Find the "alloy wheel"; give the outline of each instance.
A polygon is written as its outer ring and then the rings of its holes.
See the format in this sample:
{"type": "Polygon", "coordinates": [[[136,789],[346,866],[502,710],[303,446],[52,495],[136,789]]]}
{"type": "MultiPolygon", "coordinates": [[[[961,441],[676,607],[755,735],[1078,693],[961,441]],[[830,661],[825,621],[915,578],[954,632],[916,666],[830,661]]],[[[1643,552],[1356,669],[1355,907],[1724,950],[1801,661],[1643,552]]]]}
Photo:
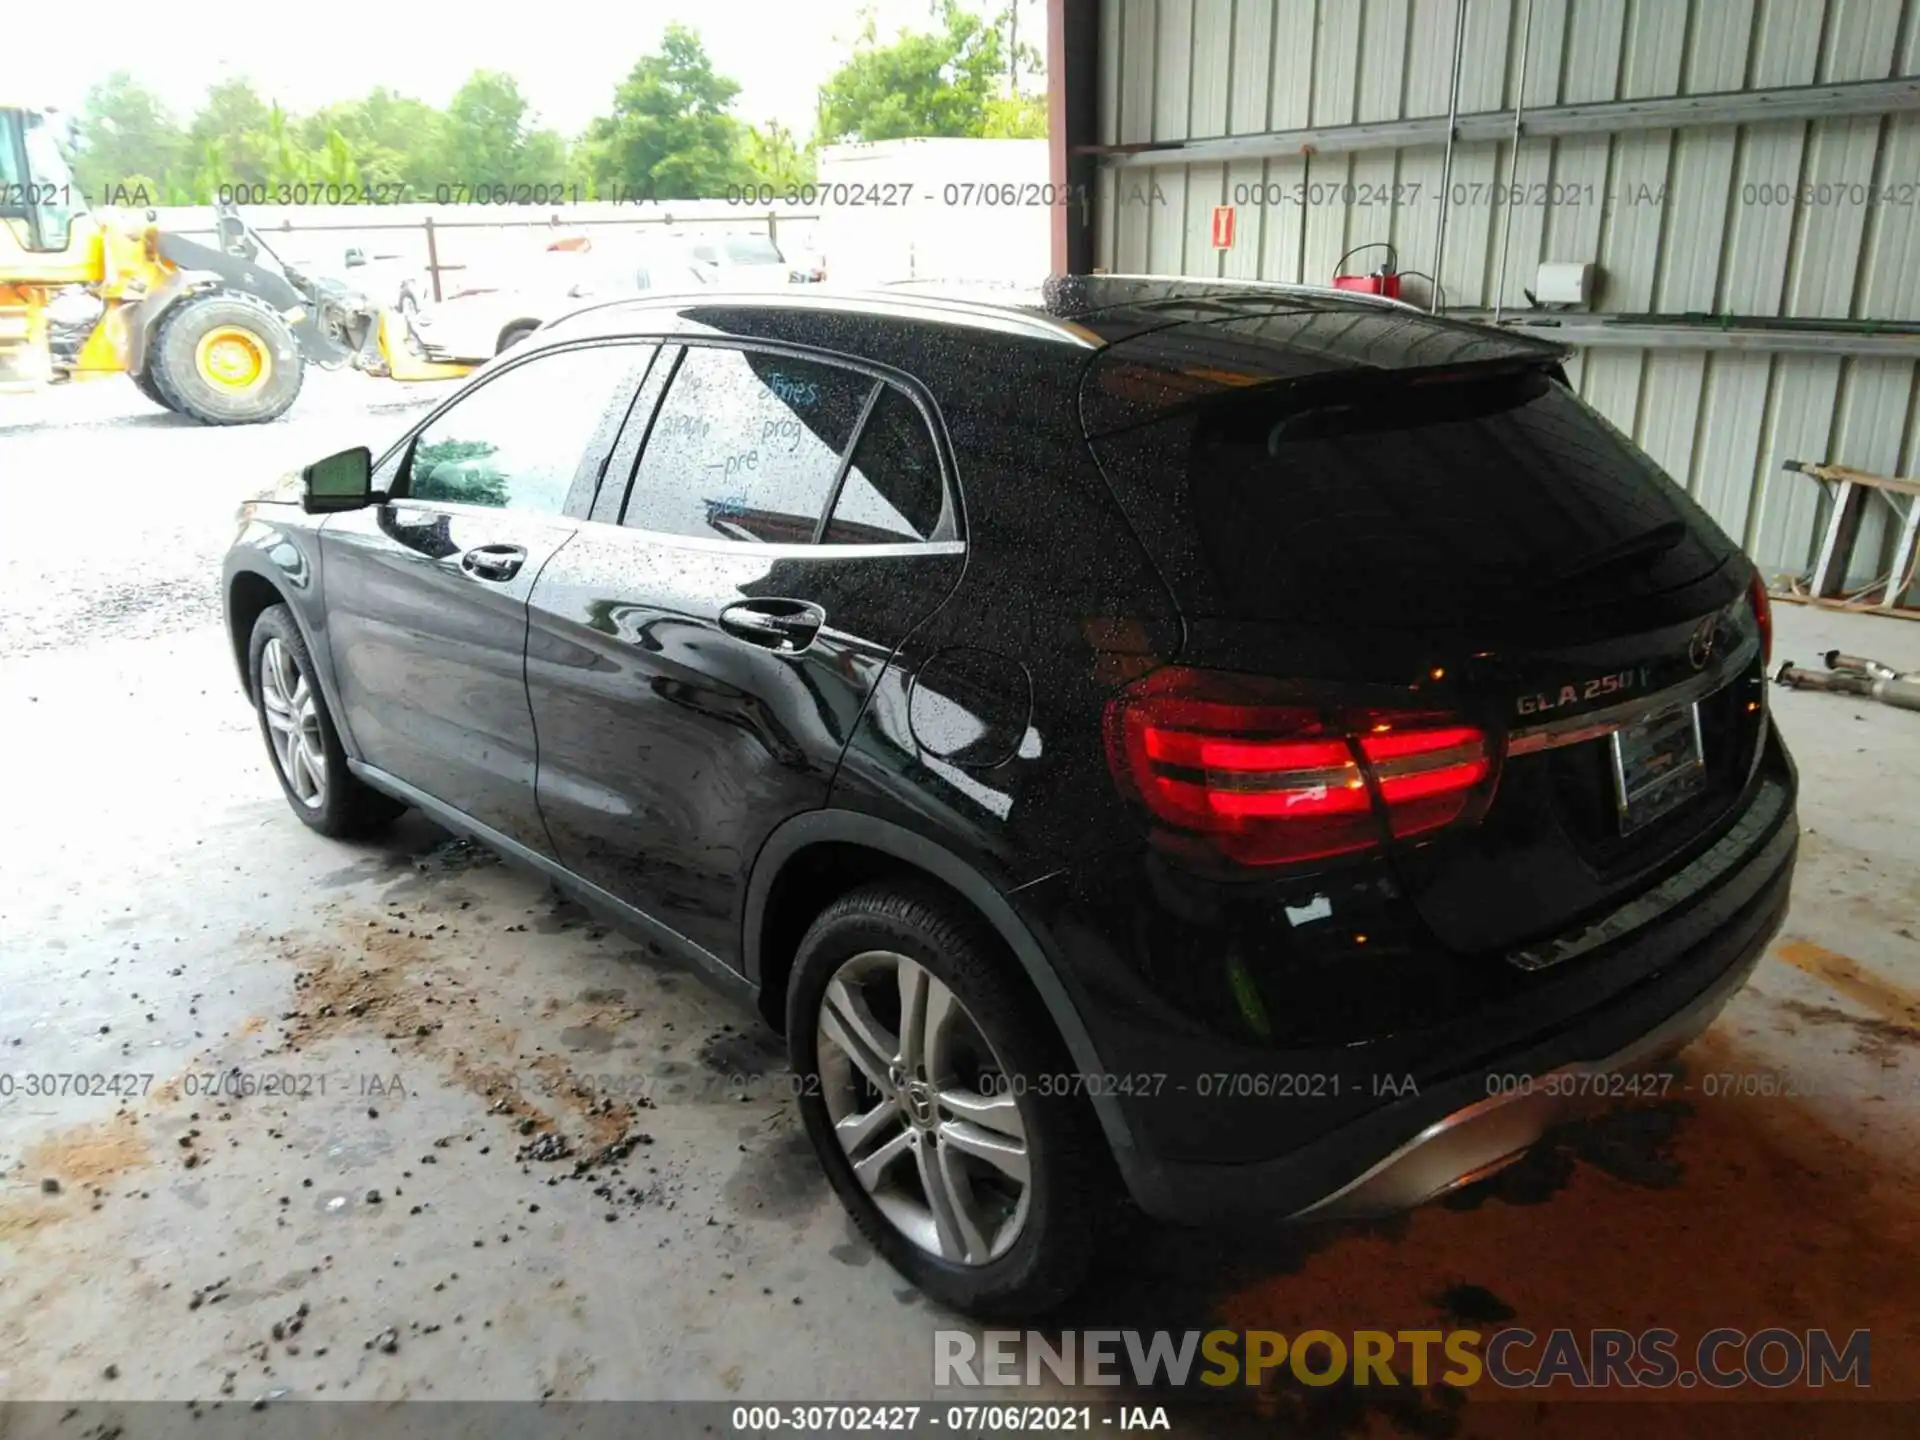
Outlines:
{"type": "Polygon", "coordinates": [[[263,648],[260,665],[261,701],[274,760],[290,792],[306,808],[317,810],[324,806],[327,793],[327,763],[318,700],[306,674],[301,670],[290,647],[277,637],[268,640],[263,648]]]}
{"type": "Polygon", "coordinates": [[[1027,1132],[1005,1070],[978,1024],[950,988],[915,961],[891,951],[867,951],[844,961],[824,989],[816,1025],[823,1097],[833,1129],[857,1179],[889,1224],[920,1248],[953,1263],[982,1266],[1007,1252],[1022,1232],[1029,1210],[1030,1174],[1027,1132]]]}

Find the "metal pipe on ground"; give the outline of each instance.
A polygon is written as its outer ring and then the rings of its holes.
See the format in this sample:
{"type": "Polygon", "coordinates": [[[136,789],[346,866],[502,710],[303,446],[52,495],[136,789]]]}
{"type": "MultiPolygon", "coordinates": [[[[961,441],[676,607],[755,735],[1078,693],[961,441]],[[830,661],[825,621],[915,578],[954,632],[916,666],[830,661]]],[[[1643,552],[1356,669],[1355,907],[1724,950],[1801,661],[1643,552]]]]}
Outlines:
{"type": "Polygon", "coordinates": [[[1869,658],[1848,655],[1835,649],[1825,653],[1824,662],[1828,670],[1861,672],[1875,679],[1899,678],[1898,673],[1891,667],[1869,658]]]}
{"type": "MultiPolygon", "coordinates": [[[[1866,661],[1862,667],[1818,671],[1798,667],[1788,660],[1780,668],[1775,677],[1777,683],[1794,689],[1853,694],[1899,708],[1920,711],[1920,672],[1897,673],[1878,662],[1866,661]]],[[[1829,652],[1829,657],[1856,661],[1859,657],[1842,656],[1837,652],[1829,652]]]]}

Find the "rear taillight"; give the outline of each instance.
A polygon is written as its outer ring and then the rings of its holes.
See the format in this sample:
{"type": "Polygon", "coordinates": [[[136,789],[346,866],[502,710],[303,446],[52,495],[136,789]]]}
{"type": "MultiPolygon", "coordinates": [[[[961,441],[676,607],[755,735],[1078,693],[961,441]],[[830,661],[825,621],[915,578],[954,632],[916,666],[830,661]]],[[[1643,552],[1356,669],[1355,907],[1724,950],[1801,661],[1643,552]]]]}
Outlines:
{"type": "Polygon", "coordinates": [[[1479,817],[1491,797],[1496,768],[1493,743],[1485,732],[1448,715],[1412,710],[1324,709],[1274,696],[1271,684],[1251,677],[1168,666],[1123,691],[1106,708],[1109,762],[1122,789],[1140,801],[1160,825],[1160,838],[1211,850],[1244,864],[1285,864],[1356,853],[1479,817]]]}
{"type": "Polygon", "coordinates": [[[1773,628],[1770,596],[1762,575],[1756,570],[1750,583],[1749,596],[1759,633],[1762,649],[1762,666],[1763,672],[1770,667],[1771,647],[1773,628]]]}

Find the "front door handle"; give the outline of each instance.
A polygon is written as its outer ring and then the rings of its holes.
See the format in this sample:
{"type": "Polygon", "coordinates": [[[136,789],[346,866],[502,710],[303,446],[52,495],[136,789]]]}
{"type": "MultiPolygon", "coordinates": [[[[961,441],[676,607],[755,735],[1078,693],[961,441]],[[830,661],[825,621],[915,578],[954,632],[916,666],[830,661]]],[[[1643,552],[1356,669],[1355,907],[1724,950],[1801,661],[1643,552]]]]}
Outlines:
{"type": "Polygon", "coordinates": [[[809,602],[787,599],[758,599],[733,604],[720,612],[720,626],[731,634],[780,653],[797,655],[808,648],[825,622],[825,612],[818,606],[809,602]]]}
{"type": "Polygon", "coordinates": [[[460,563],[464,570],[480,578],[498,581],[511,580],[519,572],[527,557],[527,552],[523,547],[503,544],[492,544],[469,549],[461,557],[460,563]]]}

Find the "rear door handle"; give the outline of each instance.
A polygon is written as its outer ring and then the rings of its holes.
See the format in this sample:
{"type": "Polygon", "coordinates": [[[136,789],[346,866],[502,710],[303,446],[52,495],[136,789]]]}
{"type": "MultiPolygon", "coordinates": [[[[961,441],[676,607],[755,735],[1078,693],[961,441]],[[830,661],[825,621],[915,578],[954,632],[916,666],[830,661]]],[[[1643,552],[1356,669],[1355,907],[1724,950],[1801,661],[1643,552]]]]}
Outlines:
{"type": "Polygon", "coordinates": [[[733,604],[720,612],[719,623],[730,634],[780,653],[799,654],[808,648],[825,622],[825,612],[818,606],[809,602],[787,599],[758,599],[733,604]]]}
{"type": "Polygon", "coordinates": [[[465,552],[460,561],[463,570],[480,578],[498,581],[511,580],[519,572],[527,557],[527,551],[522,547],[503,543],[476,547],[465,552]]]}

